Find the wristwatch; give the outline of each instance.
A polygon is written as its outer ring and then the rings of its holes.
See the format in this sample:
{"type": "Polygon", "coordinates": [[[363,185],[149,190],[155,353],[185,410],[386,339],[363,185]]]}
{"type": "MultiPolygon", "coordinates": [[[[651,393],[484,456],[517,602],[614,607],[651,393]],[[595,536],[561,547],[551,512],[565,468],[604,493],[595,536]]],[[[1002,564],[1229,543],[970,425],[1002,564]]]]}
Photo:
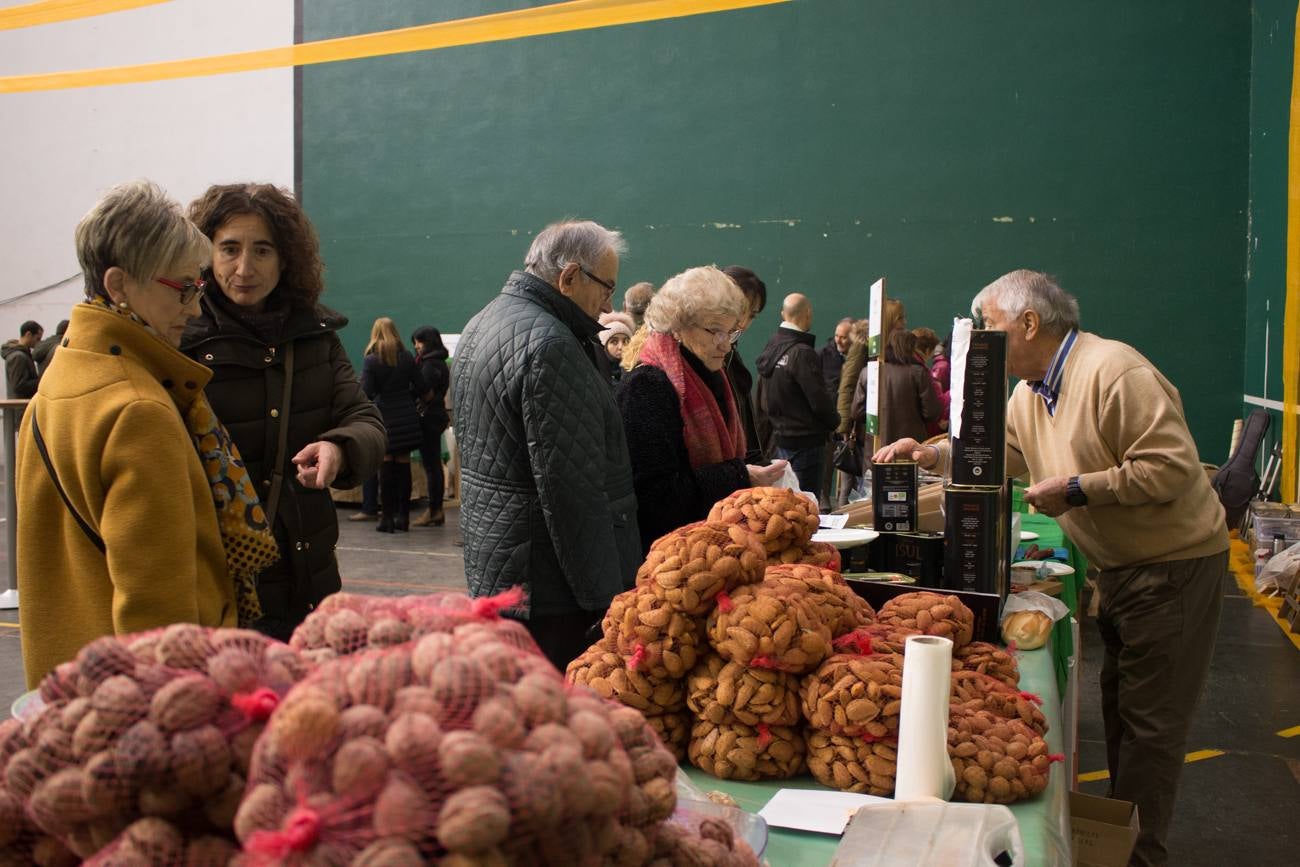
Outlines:
{"type": "Polygon", "coordinates": [[[1072,507],[1082,507],[1087,505],[1087,498],[1080,485],[1078,476],[1071,476],[1068,481],[1065,497],[1065,501],[1072,507]]]}

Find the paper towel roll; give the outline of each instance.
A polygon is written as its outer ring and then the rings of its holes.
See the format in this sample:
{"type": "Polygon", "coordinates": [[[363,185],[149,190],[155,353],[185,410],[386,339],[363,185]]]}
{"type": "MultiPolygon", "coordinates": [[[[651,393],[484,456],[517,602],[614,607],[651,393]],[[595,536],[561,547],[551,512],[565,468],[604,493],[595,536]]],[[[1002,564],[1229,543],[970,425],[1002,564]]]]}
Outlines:
{"type": "Polygon", "coordinates": [[[934,636],[911,636],[906,639],[902,687],[895,800],[950,799],[955,787],[955,778],[947,751],[947,730],[951,689],[952,641],[946,638],[934,636]]]}

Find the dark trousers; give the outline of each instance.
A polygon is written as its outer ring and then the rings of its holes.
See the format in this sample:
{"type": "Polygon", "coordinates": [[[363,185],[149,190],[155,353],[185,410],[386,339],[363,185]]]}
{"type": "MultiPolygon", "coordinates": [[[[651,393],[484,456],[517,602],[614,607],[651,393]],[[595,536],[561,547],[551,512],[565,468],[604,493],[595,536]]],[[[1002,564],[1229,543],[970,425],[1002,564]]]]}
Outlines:
{"type": "Polygon", "coordinates": [[[600,622],[606,612],[600,611],[574,611],[569,613],[545,616],[534,616],[522,621],[543,653],[560,672],[564,672],[568,664],[584,652],[594,641],[588,633],[592,626],[600,622]]]}
{"type": "Polygon", "coordinates": [[[361,511],[366,514],[375,515],[379,513],[379,477],[377,473],[363,482],[362,487],[362,498],[361,511]]]}
{"type": "Polygon", "coordinates": [[[1140,834],[1130,861],[1131,867],[1152,867],[1168,863],[1165,841],[1174,806],[1190,722],[1204,686],[1213,652],[1222,600],[1221,581],[1227,570],[1228,553],[1101,572],[1098,577],[1100,600],[1098,624],[1105,647],[1100,683],[1112,797],[1135,802],[1139,809],[1140,834]]]}
{"type": "Polygon", "coordinates": [[[424,428],[419,452],[426,475],[429,509],[435,512],[441,509],[444,497],[445,478],[441,456],[441,436],[443,429],[432,430],[424,428]]]}
{"type": "Polygon", "coordinates": [[[788,449],[777,445],[774,457],[787,460],[798,479],[800,488],[805,491],[821,499],[822,470],[827,449],[822,444],[800,449],[788,449]]]}

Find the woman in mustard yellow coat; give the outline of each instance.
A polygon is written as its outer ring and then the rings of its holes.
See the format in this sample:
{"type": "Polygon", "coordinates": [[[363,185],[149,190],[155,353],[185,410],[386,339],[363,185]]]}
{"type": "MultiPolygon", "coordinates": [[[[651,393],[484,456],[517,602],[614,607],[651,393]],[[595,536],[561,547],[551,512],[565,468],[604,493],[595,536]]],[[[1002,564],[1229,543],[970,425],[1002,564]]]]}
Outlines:
{"type": "Polygon", "coordinates": [[[16,489],[18,499],[17,556],[22,650],[28,688],[95,637],[143,630],[178,622],[230,627],[257,614],[250,576],[277,556],[261,507],[224,430],[213,416],[202,394],[211,372],[176,349],[187,321],[199,311],[202,269],[212,260],[210,242],[154,184],[136,181],[110,190],[76,227],[76,247],[85,278],[87,301],[74,307],[68,329],[25,414],[18,438],[16,489]]]}

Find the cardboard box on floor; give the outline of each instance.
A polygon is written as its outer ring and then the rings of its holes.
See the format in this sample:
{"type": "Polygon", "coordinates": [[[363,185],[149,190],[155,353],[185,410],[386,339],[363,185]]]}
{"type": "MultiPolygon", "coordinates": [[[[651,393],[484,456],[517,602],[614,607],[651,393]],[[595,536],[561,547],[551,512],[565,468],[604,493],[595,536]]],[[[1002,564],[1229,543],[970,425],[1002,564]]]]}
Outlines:
{"type": "Polygon", "coordinates": [[[1139,818],[1137,806],[1131,802],[1094,796],[1072,790],[1070,797],[1073,861],[1074,867],[1126,867],[1139,831],[1139,818]]]}

